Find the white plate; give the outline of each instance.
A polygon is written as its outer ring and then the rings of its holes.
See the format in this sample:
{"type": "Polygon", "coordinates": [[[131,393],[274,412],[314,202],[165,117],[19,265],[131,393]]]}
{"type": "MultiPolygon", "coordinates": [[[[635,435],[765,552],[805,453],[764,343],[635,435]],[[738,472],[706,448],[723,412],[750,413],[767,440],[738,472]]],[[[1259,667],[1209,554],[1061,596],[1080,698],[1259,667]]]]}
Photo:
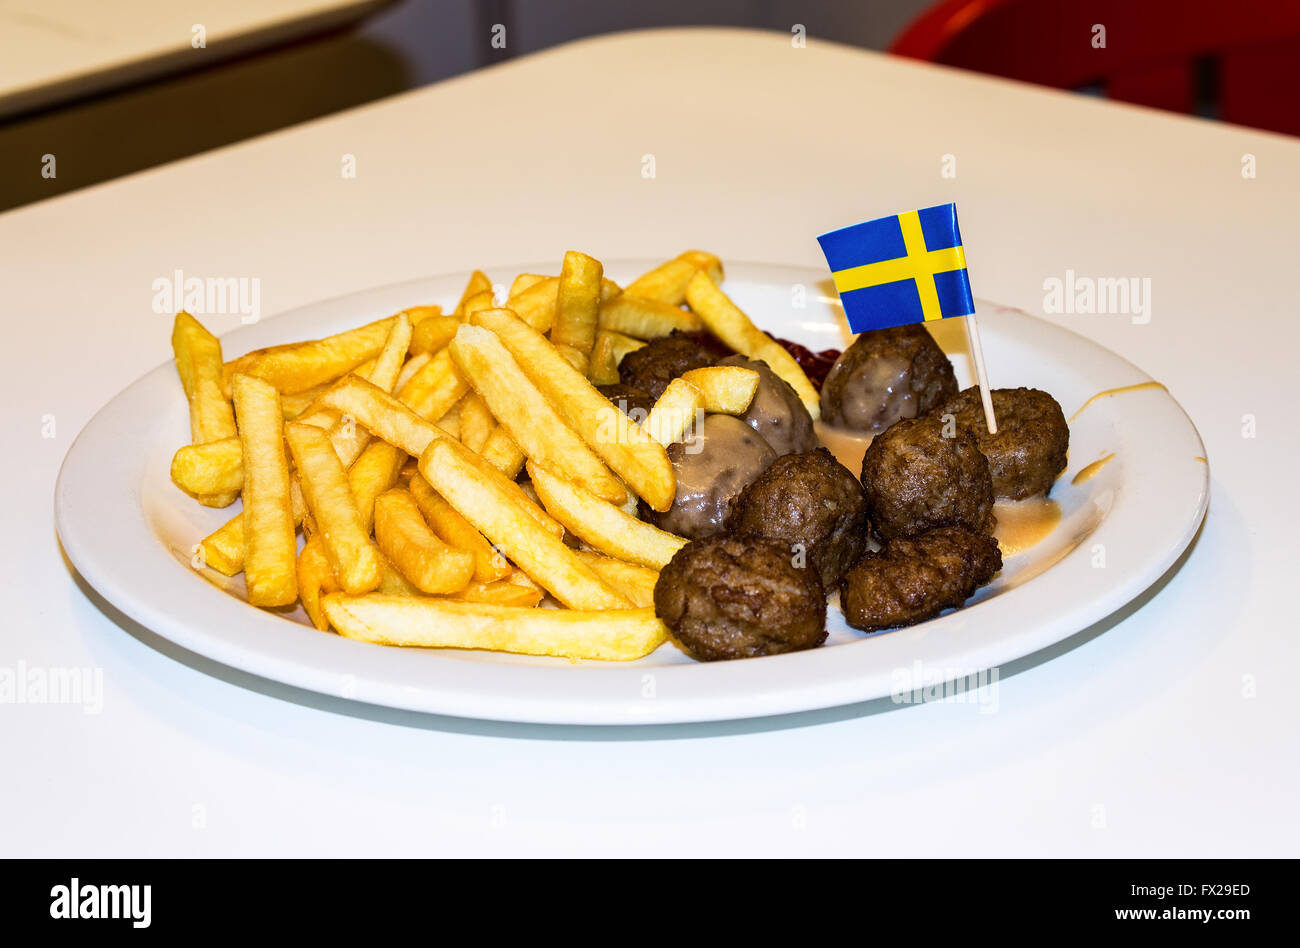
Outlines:
{"type": "MultiPolygon", "coordinates": [[[[967,607],[914,627],[868,637],[847,628],[834,603],[829,610],[830,639],[822,649],[712,665],[690,662],[671,644],[635,663],[574,662],[472,651],[397,649],[358,642],[313,630],[302,615],[265,612],[241,602],[242,584],[190,567],[190,548],[239,508],[212,510],[199,506],[169,483],[170,455],[188,439],[188,411],[174,368],[167,362],[114,398],[82,431],[66,457],[54,497],[57,529],[68,557],[88,582],[122,612],[186,649],[235,668],[313,691],[380,705],[466,717],[538,723],[623,724],[723,720],[823,708],[891,695],[923,683],[960,679],[1040,650],[1096,622],[1138,596],[1170,567],[1191,541],[1208,505],[1208,469],[1200,436],[1179,405],[1163,389],[1149,388],[1098,400],[1071,425],[1070,466],[1051,492],[1064,513],[1058,529],[1032,549],[1008,560],[1002,574],[967,607]],[[1073,486],[1071,476],[1105,452],[1116,455],[1094,478],[1073,486]]],[[[1053,393],[1069,415],[1100,390],[1150,381],[1141,370],[1080,336],[1013,310],[980,303],[980,323],[988,367],[995,385],[1037,387],[1053,393]]],[[[840,308],[822,270],[730,264],[724,289],[760,326],[816,349],[841,348],[848,338],[840,308]]],[[[459,274],[385,287],[305,307],[223,337],[226,358],[266,345],[329,334],[421,302],[454,305],[466,277],[459,274]]],[[[956,320],[936,326],[936,337],[951,354],[963,385],[971,378],[956,320]]],[[[654,264],[650,260],[608,265],[610,278],[625,282],[654,264]]],[[[496,279],[546,269],[531,265],[497,270],[496,279]]]]}

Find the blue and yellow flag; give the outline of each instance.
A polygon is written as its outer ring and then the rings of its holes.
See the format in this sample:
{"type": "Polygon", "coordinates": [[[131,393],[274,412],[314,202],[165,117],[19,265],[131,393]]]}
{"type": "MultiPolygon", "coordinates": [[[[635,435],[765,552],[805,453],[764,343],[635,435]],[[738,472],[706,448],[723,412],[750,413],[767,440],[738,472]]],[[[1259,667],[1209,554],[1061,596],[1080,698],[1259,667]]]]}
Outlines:
{"type": "Polygon", "coordinates": [[[869,221],[823,234],[817,238],[825,255],[852,331],[856,333],[912,323],[973,314],[975,311],[954,204],[950,203],[869,221]]]}

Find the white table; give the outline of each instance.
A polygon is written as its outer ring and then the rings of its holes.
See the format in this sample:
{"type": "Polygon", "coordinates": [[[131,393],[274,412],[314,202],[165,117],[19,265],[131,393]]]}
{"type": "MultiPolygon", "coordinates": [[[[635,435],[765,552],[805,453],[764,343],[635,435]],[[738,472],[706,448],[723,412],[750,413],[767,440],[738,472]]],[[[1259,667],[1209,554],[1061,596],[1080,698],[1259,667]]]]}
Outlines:
{"type": "Polygon", "coordinates": [[[1220,855],[1296,854],[1300,776],[1293,674],[1300,648],[1293,612],[1296,516],[1290,503],[1297,451],[1293,362],[1300,336],[1292,292],[1300,190],[1300,144],[1288,139],[1057,94],[816,42],[796,50],[785,35],[715,30],[648,32],[582,42],[250,142],[0,216],[5,349],[3,442],[5,628],[0,663],[103,669],[103,712],[72,706],[1,706],[0,848],[5,855],[650,853],[1220,855]],[[151,280],[172,273],[261,276],[263,313],[423,274],[559,257],[572,246],[611,258],[664,255],[702,245],[729,259],[821,265],[815,233],[875,215],[957,199],[977,294],[1041,313],[1044,279],[1065,274],[1151,277],[1154,315],[1146,326],[1118,316],[1050,316],[1128,357],[1168,385],[1205,436],[1214,484],[1209,518],[1189,558],[1140,604],[1037,660],[1003,670],[995,715],[965,704],[873,705],[773,720],[643,731],[555,729],[424,718],[292,691],[185,655],[116,614],[68,573],[53,532],[49,497],[69,441],[111,395],[169,356],[168,318],[151,312],[151,280]],[[583,89],[590,134],[573,134],[574,105],[583,89]],[[358,178],[341,178],[342,154],[356,154],[358,178]],[[1259,177],[1242,179],[1242,154],[1254,154],[1259,177]],[[642,178],[642,155],[653,153],[658,177],[642,178]],[[957,178],[939,174],[946,154],[957,156],[957,178]],[[1258,437],[1242,438],[1243,415],[1254,415],[1258,437]]]}
{"type": "Polygon", "coordinates": [[[392,0],[193,0],[184,4],[161,0],[0,0],[0,117],[169,73],[203,68],[230,57],[350,24],[392,0]]]}

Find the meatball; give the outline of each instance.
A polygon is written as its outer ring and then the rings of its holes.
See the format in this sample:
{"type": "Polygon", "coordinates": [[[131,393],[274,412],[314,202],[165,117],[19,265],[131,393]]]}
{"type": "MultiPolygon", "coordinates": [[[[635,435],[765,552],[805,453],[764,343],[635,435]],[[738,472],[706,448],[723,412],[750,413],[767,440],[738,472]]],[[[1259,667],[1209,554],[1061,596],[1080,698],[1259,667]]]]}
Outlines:
{"type": "Polygon", "coordinates": [[[1050,394],[1036,389],[994,389],[991,394],[998,428],[997,434],[989,434],[983,411],[979,387],[972,387],[963,391],[936,411],[935,415],[945,422],[948,414],[954,415],[957,427],[970,431],[989,463],[995,498],[1007,500],[1018,500],[1048,492],[1056,478],[1066,467],[1069,442],[1069,428],[1060,406],[1050,394]]]}
{"type": "Polygon", "coordinates": [[[759,372],[759,385],[748,410],[740,417],[766,440],[779,455],[810,451],[818,445],[811,415],[793,388],[764,362],[750,360],[740,354],[720,360],[717,364],[727,366],[737,366],[759,372]]]}
{"type": "Polygon", "coordinates": [[[642,424],[648,416],[654,402],[650,395],[639,389],[620,383],[598,386],[598,391],[616,406],[635,421],[642,424]]]}
{"type": "Polygon", "coordinates": [[[619,376],[622,383],[645,392],[653,401],[657,401],[672,380],[691,370],[713,365],[715,360],[705,349],[679,331],[674,331],[671,335],[653,340],[643,347],[628,353],[619,364],[619,376]]]}
{"type": "Polygon", "coordinates": [[[676,477],[676,494],[673,504],[667,512],[657,513],[642,502],[640,507],[643,518],[672,533],[691,539],[709,536],[721,530],[733,499],[776,459],[776,454],[763,438],[736,417],[709,413],[685,441],[675,443],[667,449],[676,477]]]}
{"type": "Polygon", "coordinates": [[[849,626],[868,631],[914,624],[936,616],[945,609],[959,607],[981,586],[989,582],[1003,565],[997,541],[990,536],[959,525],[938,528],[910,537],[898,537],[887,542],[879,552],[868,552],[851,567],[840,582],[841,606],[849,626]]]}
{"type": "Polygon", "coordinates": [[[958,388],[951,362],[920,323],[861,333],[838,358],[826,377],[820,396],[822,419],[828,424],[872,434],[883,432],[897,421],[922,416],[957,394],[958,388]]]}
{"type": "Polygon", "coordinates": [[[778,458],[734,500],[726,527],[734,533],[764,536],[802,546],[810,566],[816,570],[824,587],[831,589],[866,546],[866,501],[858,479],[824,448],[778,458]]]}
{"type": "Polygon", "coordinates": [[[794,566],[786,543],[765,538],[724,534],[690,542],[662,569],[654,590],[655,612],[693,657],[707,661],[762,656],[816,647],[825,640],[826,598],[815,571],[794,566]]]}
{"type": "Polygon", "coordinates": [[[867,500],[867,516],[880,540],[914,535],[938,526],[960,524],[981,532],[991,532],[995,523],[992,511],[993,493],[988,462],[979,450],[974,437],[967,431],[955,428],[948,438],[939,417],[932,415],[925,418],[900,421],[872,440],[863,458],[861,481],[867,500]]]}

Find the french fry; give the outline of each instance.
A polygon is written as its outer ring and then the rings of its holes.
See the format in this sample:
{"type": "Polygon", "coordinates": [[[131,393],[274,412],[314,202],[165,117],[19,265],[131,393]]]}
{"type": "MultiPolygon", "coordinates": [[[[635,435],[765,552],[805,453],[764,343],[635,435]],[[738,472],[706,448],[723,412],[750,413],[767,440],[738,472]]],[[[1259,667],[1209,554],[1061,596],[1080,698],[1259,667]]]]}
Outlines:
{"type": "Polygon", "coordinates": [[[480,452],[497,423],[483,398],[476,391],[465,394],[460,403],[459,426],[458,438],[465,446],[476,453],[480,452]]]}
{"type": "Polygon", "coordinates": [[[394,486],[397,482],[407,456],[398,448],[381,440],[373,440],[366,448],[358,459],[348,470],[347,479],[364,533],[368,535],[373,527],[374,507],[377,497],[394,486]]]}
{"type": "Polygon", "coordinates": [[[330,383],[325,383],[297,393],[281,395],[282,410],[285,420],[294,420],[303,414],[328,387],[330,383]]]}
{"type": "Polygon", "coordinates": [[[522,320],[537,331],[543,333],[549,332],[554,322],[559,281],[559,277],[547,277],[530,285],[516,295],[512,295],[507,301],[506,306],[522,320]]]}
{"type": "Polygon", "coordinates": [[[551,340],[558,346],[566,345],[585,355],[589,354],[595,339],[603,266],[599,260],[577,251],[566,251],[557,288],[556,314],[550,334],[551,340]]]}
{"type": "Polygon", "coordinates": [[[721,259],[716,255],[705,251],[695,250],[688,250],[679,255],[679,259],[684,259],[696,266],[700,270],[706,272],[715,284],[721,284],[725,277],[721,259]]]}
{"type": "Polygon", "coordinates": [[[265,380],[282,393],[297,393],[337,378],[352,371],[379,354],[387,340],[394,317],[388,317],[351,330],[322,339],[258,351],[226,363],[222,375],[228,382],[237,372],[265,380]]]}
{"type": "Polygon", "coordinates": [[[511,576],[512,568],[504,556],[497,551],[478,530],[433,489],[423,477],[417,474],[410,481],[409,490],[426,521],[435,534],[450,546],[472,553],[475,560],[474,579],[480,583],[489,583],[511,576]]]}
{"type": "Polygon", "coordinates": [[[643,426],[647,433],[665,448],[682,440],[697,418],[704,410],[704,399],[699,389],[680,377],[672,380],[654,405],[643,426]]]}
{"type": "Polygon", "coordinates": [[[326,435],[312,426],[290,422],[285,427],[285,437],[293,455],[305,501],[317,527],[313,537],[321,537],[335,577],[344,591],[356,595],[375,589],[380,583],[380,565],[363,525],[344,469],[326,435]]]}
{"type": "Polygon", "coordinates": [[[589,368],[589,356],[570,346],[564,345],[556,345],[555,348],[560,354],[576,371],[585,376],[589,368]]]}
{"type": "Polygon", "coordinates": [[[322,631],[328,630],[329,623],[320,604],[321,596],[340,590],[320,536],[312,536],[304,545],[297,558],[296,565],[299,598],[314,627],[322,631]]]}
{"type": "Polygon", "coordinates": [[[664,448],[607,399],[580,373],[567,363],[548,340],[506,310],[490,310],[477,313],[471,319],[472,324],[490,329],[513,356],[528,377],[564,419],[631,489],[657,511],[666,511],[672,505],[676,488],[675,475],[664,448]]]}
{"type": "Polygon", "coordinates": [[[599,328],[641,339],[651,339],[670,335],[673,331],[694,332],[704,329],[702,321],[693,313],[671,304],[656,300],[643,298],[624,293],[600,304],[598,315],[599,328]]]}
{"type": "Polygon", "coordinates": [[[578,537],[598,550],[620,559],[660,570],[687,541],[648,524],[529,461],[527,468],[533,485],[547,511],[578,537]]]}
{"type": "Polygon", "coordinates": [[[430,421],[436,421],[448,412],[469,390],[468,384],[456,368],[445,346],[410,378],[406,384],[397,390],[398,399],[421,417],[430,421]]]}
{"type": "Polygon", "coordinates": [[[401,646],[482,649],[521,654],[618,661],[628,661],[643,657],[667,641],[667,629],[651,609],[573,611],[459,602],[443,599],[395,597],[372,594],[358,598],[336,593],[325,597],[322,604],[332,626],[343,636],[375,643],[401,646]]]}
{"type": "Polygon", "coordinates": [[[474,583],[448,598],[464,602],[491,603],[505,606],[536,607],[546,595],[540,588],[531,588],[503,580],[490,583],[474,583]]]}
{"type": "Polygon", "coordinates": [[[760,381],[758,372],[738,366],[715,366],[686,371],[681,378],[693,385],[701,393],[703,410],[709,412],[739,415],[745,413],[752,402],[760,381]]]}
{"type": "Polygon", "coordinates": [[[500,425],[504,426],[526,455],[580,484],[602,498],[621,504],[626,498],[626,491],[601,460],[567,424],[524,372],[494,333],[477,325],[465,324],[448,348],[458,368],[484,400],[500,425]]]}
{"type": "Polygon", "coordinates": [[[436,316],[423,320],[413,328],[410,351],[415,355],[435,353],[444,347],[454,335],[460,321],[456,316],[436,316]]]}
{"type": "Polygon", "coordinates": [[[411,597],[424,595],[400,573],[387,557],[386,557],[376,548],[381,564],[381,582],[375,592],[386,595],[397,595],[411,597]]]}
{"type": "Polygon", "coordinates": [[[581,550],[576,554],[595,571],[608,584],[638,608],[651,607],[654,603],[654,589],[659,576],[658,570],[625,561],[593,551],[581,550]]]}
{"type": "MultiPolygon", "coordinates": [[[[245,514],[241,512],[233,517],[198,544],[198,552],[203,564],[226,576],[234,576],[244,569],[246,550],[244,522],[245,514]]],[[[291,511],[295,528],[307,515],[306,505],[296,479],[290,478],[290,497],[291,511]]]]}
{"type": "Polygon", "coordinates": [[[412,355],[402,367],[392,391],[401,392],[410,379],[431,360],[433,354],[425,352],[412,355]]]}
{"type": "Polygon", "coordinates": [[[410,323],[413,328],[422,322],[430,318],[441,316],[442,312],[442,306],[438,304],[426,304],[409,307],[402,311],[407,317],[410,323]]]}
{"type": "Polygon", "coordinates": [[[766,362],[774,372],[792,386],[815,420],[820,417],[820,398],[818,392],[794,358],[768,335],[757,328],[750,320],[717,286],[707,273],[700,271],[693,277],[687,287],[687,301],[691,308],[720,340],[749,359],[766,362]]]}
{"type": "Polygon", "coordinates": [[[464,590],[474,577],[475,559],[472,553],[449,546],[436,536],[426,523],[414,499],[408,491],[396,487],[381,495],[375,503],[375,537],[378,547],[403,576],[420,591],[429,594],[448,594],[464,590]]]}
{"type": "Polygon", "coordinates": [[[495,292],[490,288],[485,291],[476,294],[467,299],[460,308],[460,316],[462,320],[471,313],[484,309],[492,308],[496,305],[495,292]]]}
{"type": "Polygon", "coordinates": [[[516,276],[509,289],[507,299],[515,297],[537,283],[549,278],[540,274],[522,273],[516,276]]]}
{"type": "Polygon", "coordinates": [[[436,421],[437,426],[453,438],[459,439],[460,433],[460,404],[457,403],[436,421]]]}
{"type": "Polygon", "coordinates": [[[471,275],[453,314],[458,317],[462,314],[467,301],[480,293],[492,291],[492,283],[489,277],[481,270],[475,270],[471,275]]]}
{"type": "Polygon", "coordinates": [[[420,459],[420,472],[431,487],[512,561],[566,605],[575,609],[625,609],[629,604],[606,585],[555,535],[541,528],[523,508],[523,504],[490,480],[481,477],[464,455],[456,451],[448,441],[435,441],[420,459]]]}
{"type": "Polygon", "coordinates": [[[187,445],[180,447],[173,457],[170,468],[170,475],[173,482],[184,491],[196,497],[232,493],[237,496],[243,485],[243,471],[242,448],[238,437],[234,436],[201,444],[187,445]]]}
{"type": "MultiPolygon", "coordinates": [[[[401,371],[412,333],[409,320],[405,311],[395,317],[386,343],[371,370],[362,376],[384,391],[391,392],[401,371]]],[[[369,433],[346,414],[329,429],[329,440],[344,468],[348,468],[359,456],[370,439],[369,433]]]]}
{"type": "Polygon", "coordinates": [[[522,469],[527,458],[506,429],[498,425],[491,433],[481,451],[481,457],[504,474],[508,478],[513,480],[522,469]]]}
{"type": "MultiPolygon", "coordinates": [[[[219,340],[186,311],[176,313],[172,336],[172,343],[177,369],[190,407],[191,441],[195,445],[238,437],[232,406],[222,388],[222,352],[219,340]]],[[[195,492],[196,500],[205,506],[224,507],[232,503],[238,495],[238,488],[195,492]]]]}
{"type": "Polygon", "coordinates": [[[414,457],[421,457],[429,445],[435,440],[447,443],[485,480],[526,507],[526,512],[542,529],[556,537],[563,536],[563,527],[528,499],[519,485],[470,451],[434,424],[421,417],[401,402],[364,380],[351,376],[327,393],[330,407],[350,414],[377,437],[399,448],[414,457]]]}
{"type": "Polygon", "coordinates": [[[283,434],[284,423],[278,393],[268,382],[240,373],[232,379],[232,394],[244,461],[243,508],[247,538],[244,567],[249,603],[259,606],[286,606],[297,600],[296,563],[296,540],[290,496],[290,481],[283,434]]]}
{"type": "Polygon", "coordinates": [[[627,353],[645,346],[645,342],[620,333],[606,330],[598,330],[586,374],[594,386],[617,384],[621,380],[617,369],[623,358],[627,353]]]}

